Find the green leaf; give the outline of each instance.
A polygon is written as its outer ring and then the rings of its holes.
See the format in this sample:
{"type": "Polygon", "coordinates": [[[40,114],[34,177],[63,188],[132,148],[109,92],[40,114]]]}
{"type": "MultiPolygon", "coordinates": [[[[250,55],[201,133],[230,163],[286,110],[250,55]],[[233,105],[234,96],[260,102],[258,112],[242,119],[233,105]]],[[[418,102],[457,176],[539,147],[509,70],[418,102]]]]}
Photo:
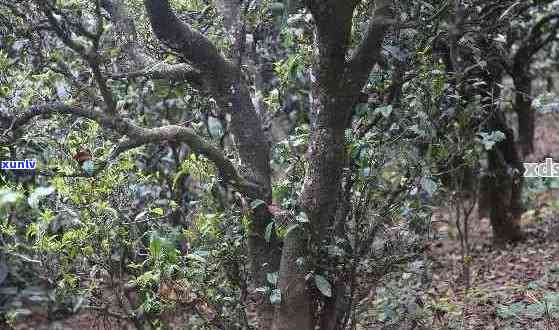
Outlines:
{"type": "Polygon", "coordinates": [[[415,124],[411,126],[410,125],[409,130],[416,134],[420,137],[424,137],[428,134],[425,131],[420,128],[418,124],[415,124]]]}
{"type": "Polygon", "coordinates": [[[327,279],[324,276],[320,275],[315,275],[314,277],[316,286],[323,295],[327,297],[332,297],[332,289],[331,285],[327,279]]]}
{"type": "Polygon", "coordinates": [[[545,304],[541,302],[536,302],[538,303],[531,304],[527,306],[526,307],[525,314],[528,318],[533,319],[539,319],[543,317],[546,312],[546,306],[545,304]]]}
{"type": "Polygon", "coordinates": [[[267,273],[267,280],[270,284],[275,285],[277,285],[278,279],[279,277],[278,272],[274,272],[272,273],[267,273]]]}
{"type": "Polygon", "coordinates": [[[267,287],[259,287],[255,289],[255,292],[261,293],[265,294],[269,292],[270,288],[266,286],[267,287]]]}
{"type": "Polygon", "coordinates": [[[436,191],[438,188],[438,186],[436,182],[429,178],[425,177],[422,177],[420,183],[421,187],[429,196],[433,196],[433,195],[436,191]]]}
{"type": "Polygon", "coordinates": [[[558,306],[559,308],[559,293],[553,292],[549,292],[544,295],[544,301],[548,303],[550,305],[554,305],[556,309],[558,306]]]}
{"type": "Polygon", "coordinates": [[[275,224],[272,220],[267,226],[265,230],[265,234],[264,239],[265,237],[266,242],[270,242],[272,233],[274,229],[275,224]]]}
{"type": "Polygon", "coordinates": [[[327,247],[328,255],[334,257],[338,257],[343,256],[345,255],[345,251],[341,248],[336,245],[328,245],[327,247]]]}
{"type": "Polygon", "coordinates": [[[3,189],[1,190],[0,191],[0,207],[6,204],[11,203],[15,203],[19,198],[23,196],[21,193],[11,191],[10,189],[3,189]]]}
{"type": "Polygon", "coordinates": [[[550,179],[549,182],[549,188],[554,189],[559,189],[559,179],[557,178],[548,178],[550,179]]]}
{"type": "Polygon", "coordinates": [[[54,193],[55,189],[52,185],[48,187],[37,187],[30,195],[27,200],[29,205],[33,208],[38,208],[39,201],[43,198],[53,193],[54,193]]]}
{"type": "Polygon", "coordinates": [[[308,217],[305,212],[301,212],[297,215],[296,220],[297,221],[301,223],[308,223],[309,221],[308,217]]]}
{"type": "Polygon", "coordinates": [[[195,253],[190,253],[192,254],[187,254],[187,258],[192,260],[197,261],[201,263],[206,263],[207,261],[206,259],[199,255],[195,253]]]}
{"type": "Polygon", "coordinates": [[[355,114],[361,117],[366,115],[369,111],[369,105],[366,103],[360,103],[355,106],[355,114]]]}
{"type": "Polygon", "coordinates": [[[285,233],[285,237],[286,236],[293,230],[299,227],[299,224],[294,224],[289,227],[288,228],[285,233]]]}
{"type": "Polygon", "coordinates": [[[250,204],[251,209],[253,209],[253,210],[257,208],[261,205],[265,204],[265,202],[259,199],[257,199],[253,200],[250,204]]]}
{"type": "Polygon", "coordinates": [[[484,148],[488,151],[492,149],[496,143],[500,142],[506,139],[506,135],[502,132],[498,131],[493,131],[495,132],[489,133],[491,134],[483,132],[478,134],[478,135],[481,139],[478,140],[483,144],[484,148]]]}
{"type": "Polygon", "coordinates": [[[392,109],[392,105],[386,105],[388,106],[383,106],[375,109],[376,114],[377,113],[380,113],[384,118],[388,118],[392,112],[393,108],[392,109]]]}
{"type": "Polygon", "coordinates": [[[150,210],[153,214],[160,216],[163,216],[164,212],[165,211],[161,208],[154,208],[150,210]]]}
{"type": "Polygon", "coordinates": [[[220,138],[224,135],[224,131],[223,126],[220,120],[219,119],[209,115],[208,120],[208,126],[209,132],[213,138],[220,138]]]}
{"type": "Polygon", "coordinates": [[[160,254],[162,249],[162,240],[156,232],[152,232],[150,239],[149,246],[149,252],[151,256],[155,256],[156,259],[160,254]]]}
{"type": "Polygon", "coordinates": [[[496,310],[496,314],[499,318],[503,319],[507,319],[515,317],[520,317],[524,311],[525,307],[524,303],[514,303],[509,306],[504,305],[498,306],[496,310]]]}
{"type": "Polygon", "coordinates": [[[284,9],[284,4],[281,2],[273,2],[270,6],[270,8],[272,12],[274,15],[278,15],[282,13],[284,9]]]}
{"type": "Polygon", "coordinates": [[[281,302],[281,292],[279,289],[275,289],[271,291],[270,300],[271,304],[276,305],[280,304],[281,302]]]}

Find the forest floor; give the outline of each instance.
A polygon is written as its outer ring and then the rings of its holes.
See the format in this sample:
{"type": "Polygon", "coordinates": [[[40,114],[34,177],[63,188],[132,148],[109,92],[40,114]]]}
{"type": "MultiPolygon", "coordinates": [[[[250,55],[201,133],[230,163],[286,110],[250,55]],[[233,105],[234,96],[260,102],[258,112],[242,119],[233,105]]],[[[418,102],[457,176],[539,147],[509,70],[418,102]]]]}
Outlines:
{"type": "MultiPolygon", "coordinates": [[[[443,328],[452,324],[461,323],[459,329],[559,329],[559,188],[559,179],[554,179],[555,189],[533,189],[526,186],[525,193],[530,199],[527,209],[522,218],[522,225],[526,238],[517,244],[508,246],[504,249],[496,249],[492,247],[492,233],[489,218],[478,218],[475,211],[471,221],[469,266],[470,272],[470,289],[465,291],[461,246],[456,227],[449,218],[447,209],[443,207],[433,220],[445,224],[437,228],[440,234],[445,235],[448,239],[440,241],[430,249],[429,254],[434,263],[433,270],[432,288],[428,294],[439,310],[432,328],[443,328]]],[[[538,115],[536,124],[535,151],[526,161],[540,162],[549,157],[559,162],[559,122],[556,114],[538,115]]]]}
{"type": "Polygon", "coordinates": [[[494,249],[491,244],[492,236],[489,219],[484,218],[473,221],[470,236],[470,289],[465,290],[460,242],[452,226],[438,228],[442,231],[447,231],[450,239],[439,242],[431,248],[429,254],[434,263],[432,285],[427,293],[437,316],[434,321],[433,328],[444,328],[449,325],[453,330],[458,323],[462,323],[458,329],[559,329],[559,207],[557,209],[558,191],[547,191],[540,199],[539,209],[526,212],[523,220],[524,240],[514,245],[510,245],[503,249],[494,249]]]}
{"type": "Polygon", "coordinates": [[[421,278],[409,279],[411,273],[399,272],[391,279],[383,279],[378,287],[372,289],[374,298],[370,303],[367,318],[356,328],[360,330],[407,330],[411,329],[454,330],[559,330],[559,188],[538,193],[533,204],[534,208],[525,212],[522,218],[522,227],[525,235],[524,240],[501,249],[492,246],[492,229],[488,218],[477,218],[477,211],[472,214],[469,233],[470,259],[467,257],[469,270],[469,286],[466,285],[459,235],[447,208],[442,207],[436,211],[433,218],[434,228],[438,235],[444,237],[430,246],[426,254],[430,264],[428,284],[424,286],[421,278]],[[389,311],[396,308],[396,313],[389,311]]]}

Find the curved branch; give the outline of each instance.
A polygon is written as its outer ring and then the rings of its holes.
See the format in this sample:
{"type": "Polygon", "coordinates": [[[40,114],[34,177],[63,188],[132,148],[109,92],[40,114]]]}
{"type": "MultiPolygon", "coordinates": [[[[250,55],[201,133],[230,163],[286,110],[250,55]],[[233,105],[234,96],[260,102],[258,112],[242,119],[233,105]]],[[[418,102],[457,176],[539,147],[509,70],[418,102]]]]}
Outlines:
{"type": "MultiPolygon", "coordinates": [[[[240,192],[251,198],[257,198],[262,195],[264,188],[245,179],[240,175],[232,161],[224,155],[222,151],[206,141],[189,128],[176,125],[171,125],[154,128],[143,128],[124,118],[115,118],[98,111],[85,109],[61,103],[50,103],[43,105],[31,107],[26,111],[11,118],[0,117],[0,128],[11,130],[21,127],[37,116],[57,114],[69,114],[87,118],[95,121],[105,128],[113,130],[129,138],[118,144],[116,148],[112,151],[106,162],[113,160],[121,153],[150,143],[159,143],[165,141],[182,142],[186,144],[196,153],[203,155],[213,162],[223,176],[227,180],[240,192]]],[[[105,168],[106,164],[99,166],[99,171],[105,168]]]]}
{"type": "Polygon", "coordinates": [[[187,64],[169,64],[157,61],[147,54],[138,41],[136,29],[134,21],[131,17],[125,3],[115,0],[102,0],[102,5],[110,15],[110,20],[115,24],[115,36],[119,45],[124,51],[128,58],[132,60],[135,70],[128,72],[115,73],[108,75],[113,79],[132,79],[140,77],[145,77],[149,79],[168,79],[174,81],[186,81],[198,87],[203,87],[203,77],[200,71],[187,64]]]}
{"type": "Polygon", "coordinates": [[[531,61],[531,58],[542,48],[551,41],[556,40],[555,34],[559,28],[559,14],[555,13],[552,13],[540,19],[532,28],[529,33],[523,41],[513,57],[513,70],[520,70],[520,67],[531,61]],[[542,39],[544,32],[544,27],[553,20],[557,20],[552,27],[552,29],[549,33],[548,37],[542,39]]]}
{"type": "Polygon", "coordinates": [[[32,106],[28,110],[18,114],[4,118],[0,123],[0,127],[9,130],[16,129],[26,124],[35,117],[40,116],[46,116],[54,114],[67,114],[81,116],[98,122],[103,126],[115,130],[127,135],[129,134],[132,127],[130,122],[121,118],[110,116],[102,112],[83,108],[58,102],[54,102],[41,105],[32,106]]]}
{"type": "Polygon", "coordinates": [[[215,164],[220,171],[221,175],[242,193],[252,198],[256,198],[262,194],[261,188],[257,185],[249,182],[240,175],[230,159],[225,156],[222,151],[206,141],[199,136],[191,129],[186,127],[175,125],[169,125],[161,127],[149,129],[143,129],[137,137],[131,139],[130,147],[133,148],[144,144],[153,143],[164,141],[183,142],[187,144],[195,153],[203,155],[215,164]]]}
{"type": "Polygon", "coordinates": [[[144,0],[144,2],[152,28],[156,36],[170,48],[179,53],[196,67],[205,72],[214,74],[213,79],[223,78],[223,73],[230,73],[235,70],[231,63],[226,60],[221,54],[215,45],[206,37],[197,31],[192,29],[189,25],[179,20],[171,9],[168,0],[144,0]]]}
{"type": "Polygon", "coordinates": [[[353,54],[348,64],[348,79],[355,86],[362,86],[375,64],[381,60],[382,43],[389,27],[395,23],[393,9],[393,0],[379,0],[375,2],[374,13],[370,20],[367,32],[364,38],[353,54]]]}
{"type": "Polygon", "coordinates": [[[183,58],[191,63],[203,76],[204,84],[208,91],[215,100],[221,110],[231,115],[231,122],[230,126],[241,162],[247,169],[246,175],[254,182],[258,182],[262,187],[266,187],[266,193],[259,199],[266,200],[271,200],[271,190],[269,156],[270,147],[263,131],[260,117],[256,112],[250,96],[250,89],[242,79],[241,68],[225,58],[213,43],[200,33],[194,30],[187,24],[180,21],[172,11],[168,0],[144,0],[152,28],[157,37],[170,48],[181,54],[183,58]]]}

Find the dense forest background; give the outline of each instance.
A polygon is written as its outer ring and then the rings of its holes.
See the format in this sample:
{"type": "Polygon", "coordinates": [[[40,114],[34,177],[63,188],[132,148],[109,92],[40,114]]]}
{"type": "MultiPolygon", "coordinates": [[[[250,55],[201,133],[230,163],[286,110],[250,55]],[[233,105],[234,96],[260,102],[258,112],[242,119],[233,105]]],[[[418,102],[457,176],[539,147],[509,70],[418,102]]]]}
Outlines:
{"type": "Polygon", "coordinates": [[[559,162],[559,1],[543,0],[122,0],[0,0],[0,162],[37,159],[36,169],[0,170],[0,329],[559,329],[559,173],[554,177],[526,177],[527,163],[559,162]]]}

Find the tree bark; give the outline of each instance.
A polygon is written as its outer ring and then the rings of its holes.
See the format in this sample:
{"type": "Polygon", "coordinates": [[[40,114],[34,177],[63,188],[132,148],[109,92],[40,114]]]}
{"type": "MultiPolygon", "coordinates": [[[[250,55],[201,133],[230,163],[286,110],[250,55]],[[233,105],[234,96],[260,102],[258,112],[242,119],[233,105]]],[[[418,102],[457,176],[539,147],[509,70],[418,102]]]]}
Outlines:
{"type": "Polygon", "coordinates": [[[493,130],[498,130],[506,134],[506,139],[500,142],[492,149],[488,153],[488,164],[489,174],[486,199],[487,198],[491,201],[489,212],[492,226],[494,245],[501,246],[510,242],[514,242],[522,239],[522,233],[520,225],[520,219],[522,212],[522,206],[521,199],[523,180],[523,166],[519,159],[517,150],[515,146],[514,135],[511,129],[506,126],[504,115],[500,112],[495,112],[490,120],[489,126],[493,130]]]}
{"type": "Polygon", "coordinates": [[[293,329],[310,330],[315,328],[316,303],[308,287],[305,279],[314,262],[311,256],[314,252],[313,247],[321,244],[329,227],[333,224],[341,182],[341,176],[344,163],[344,132],[348,116],[351,112],[352,99],[359,95],[342,84],[346,66],[345,58],[350,42],[353,7],[349,2],[321,1],[311,1],[309,7],[316,22],[316,61],[313,76],[316,80],[312,81],[311,120],[311,139],[307,153],[308,167],[306,173],[300,202],[309,219],[309,226],[304,230],[292,230],[285,239],[280,270],[280,289],[285,296],[277,311],[273,330],[293,329]],[[304,266],[298,266],[298,260],[305,260],[304,266]]]}
{"type": "Polygon", "coordinates": [[[308,234],[305,229],[300,227],[290,231],[284,239],[284,243],[280,267],[280,273],[278,287],[281,291],[282,301],[276,309],[272,330],[289,330],[293,329],[310,330],[315,329],[315,322],[314,315],[316,310],[316,306],[312,295],[307,286],[306,274],[309,269],[308,260],[309,243],[308,234]]]}
{"type": "MultiPolygon", "coordinates": [[[[307,156],[308,163],[300,203],[309,220],[307,230],[292,230],[285,239],[280,270],[280,288],[284,296],[281,304],[277,310],[273,330],[291,329],[312,330],[317,323],[315,317],[318,300],[314,299],[306,283],[309,268],[315,262],[311,258],[317,256],[319,246],[327,245],[332,237],[334,223],[339,200],[342,175],[345,162],[345,130],[348,126],[352,108],[356,102],[373,66],[378,60],[383,39],[389,23],[391,13],[391,1],[378,1],[365,37],[348,63],[346,57],[351,41],[352,14],[357,1],[333,1],[308,1],[308,6],[316,23],[316,53],[311,84],[311,136],[307,156]],[[298,260],[306,260],[303,267],[297,266],[298,260]],[[293,293],[293,288],[297,288],[298,293],[293,293]]],[[[337,294],[332,299],[343,299],[345,295],[337,294]]]]}
{"type": "Polygon", "coordinates": [[[485,194],[480,197],[488,200],[490,217],[493,233],[494,244],[500,246],[506,243],[518,241],[523,237],[520,225],[520,219],[522,212],[522,200],[523,168],[516,145],[513,131],[507,125],[505,117],[498,103],[492,100],[499,99],[501,91],[500,86],[503,69],[497,62],[489,63],[490,69],[482,77],[486,83],[481,92],[483,107],[489,110],[489,116],[486,127],[490,132],[499,131],[505,134],[505,139],[499,142],[487,152],[488,160],[488,176],[484,182],[486,186],[481,189],[485,194]]]}
{"type": "MultiPolygon", "coordinates": [[[[526,72],[526,66],[524,69],[519,72],[514,72],[514,81],[516,92],[515,96],[514,109],[517,115],[518,125],[518,135],[520,148],[523,156],[527,156],[533,152],[534,148],[535,120],[535,112],[532,106],[532,99],[531,95],[532,91],[532,80],[528,72],[526,72]]],[[[529,62],[525,65],[529,66],[529,62]]]]}
{"type": "MultiPolygon", "coordinates": [[[[346,56],[350,45],[353,11],[359,1],[309,0],[306,4],[313,15],[316,25],[316,39],[317,49],[313,87],[311,138],[308,153],[308,166],[299,205],[309,218],[309,225],[290,231],[285,238],[281,258],[278,286],[282,293],[282,301],[275,314],[273,329],[314,329],[317,302],[306,283],[310,270],[314,268],[313,253],[317,251],[316,247],[330,239],[328,233],[332,228],[337,207],[343,169],[345,162],[345,143],[344,134],[352,108],[373,66],[380,57],[381,44],[390,21],[392,0],[381,0],[376,2],[375,16],[371,20],[365,37],[348,62],[346,56]]],[[[203,84],[212,95],[221,109],[231,115],[231,128],[247,180],[259,184],[262,188],[261,200],[271,203],[271,185],[269,159],[269,147],[261,126],[261,121],[251,101],[248,84],[241,79],[240,69],[224,58],[208,39],[182,22],[172,13],[168,1],[144,0],[152,28],[159,39],[190,62],[203,75],[203,84]]],[[[262,207],[255,213],[249,229],[249,255],[254,286],[266,286],[266,273],[274,271],[278,254],[273,241],[270,246],[264,239],[265,229],[270,220],[269,213],[262,207]]],[[[262,323],[258,325],[258,329],[268,329],[270,317],[267,299],[260,308],[262,323]]]]}
{"type": "Polygon", "coordinates": [[[523,157],[533,152],[534,147],[533,142],[535,130],[535,113],[531,106],[532,102],[532,78],[530,72],[530,67],[535,56],[540,50],[553,41],[557,40],[555,36],[559,27],[559,13],[553,12],[540,18],[532,27],[529,32],[521,42],[518,48],[511,59],[511,74],[514,81],[516,92],[514,108],[518,116],[518,132],[521,149],[523,157]]]}

